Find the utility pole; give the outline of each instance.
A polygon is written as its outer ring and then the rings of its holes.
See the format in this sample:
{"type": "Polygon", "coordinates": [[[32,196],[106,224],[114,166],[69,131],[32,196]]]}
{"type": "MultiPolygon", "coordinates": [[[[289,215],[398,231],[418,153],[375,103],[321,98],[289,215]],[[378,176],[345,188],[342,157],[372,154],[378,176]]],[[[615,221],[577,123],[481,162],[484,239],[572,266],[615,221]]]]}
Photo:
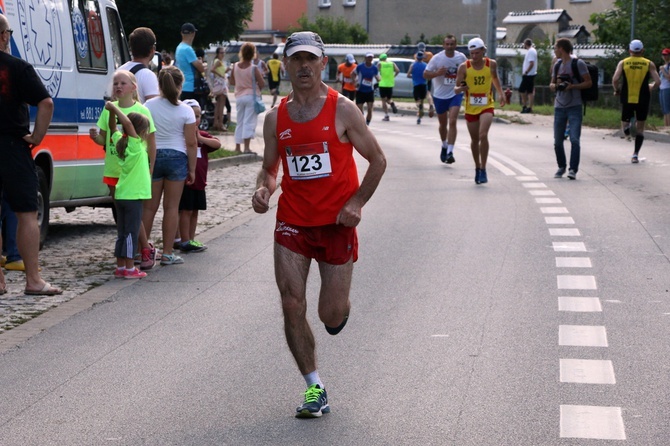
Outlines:
{"type": "Polygon", "coordinates": [[[497,0],[489,0],[489,7],[487,25],[488,32],[487,41],[487,57],[494,59],[496,58],[497,32],[496,20],[497,10],[497,0]]]}

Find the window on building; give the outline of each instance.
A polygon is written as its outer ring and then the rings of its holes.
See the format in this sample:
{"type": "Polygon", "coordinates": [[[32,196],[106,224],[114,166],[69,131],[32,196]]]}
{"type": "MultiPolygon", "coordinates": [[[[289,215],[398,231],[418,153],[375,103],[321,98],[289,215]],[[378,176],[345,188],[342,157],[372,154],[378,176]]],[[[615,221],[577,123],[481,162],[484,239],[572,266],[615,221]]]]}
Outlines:
{"type": "Polygon", "coordinates": [[[318,0],[318,7],[321,8],[329,8],[331,5],[331,0],[318,0]]]}
{"type": "Polygon", "coordinates": [[[356,0],[343,0],[343,6],[348,7],[352,7],[356,5],[356,0]]]}

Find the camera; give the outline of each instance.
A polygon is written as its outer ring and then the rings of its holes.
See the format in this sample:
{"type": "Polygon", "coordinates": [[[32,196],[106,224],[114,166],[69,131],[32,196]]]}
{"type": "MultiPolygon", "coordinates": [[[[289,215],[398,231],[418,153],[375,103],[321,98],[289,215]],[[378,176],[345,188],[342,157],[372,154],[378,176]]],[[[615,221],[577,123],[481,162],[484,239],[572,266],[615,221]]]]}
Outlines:
{"type": "Polygon", "coordinates": [[[570,76],[564,75],[560,75],[558,78],[558,83],[557,81],[556,89],[559,91],[563,91],[567,89],[567,88],[570,84],[570,76]]]}

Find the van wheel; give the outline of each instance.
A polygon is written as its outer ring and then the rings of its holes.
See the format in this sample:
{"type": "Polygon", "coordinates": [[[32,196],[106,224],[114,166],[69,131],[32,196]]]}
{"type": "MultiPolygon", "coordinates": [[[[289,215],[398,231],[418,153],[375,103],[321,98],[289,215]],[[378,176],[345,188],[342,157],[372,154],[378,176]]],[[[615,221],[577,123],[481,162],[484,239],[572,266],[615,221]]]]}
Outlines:
{"type": "Polygon", "coordinates": [[[37,167],[38,187],[38,209],[37,213],[38,223],[40,230],[40,249],[42,248],[47,236],[49,221],[50,210],[49,195],[49,187],[46,175],[45,174],[41,167],[37,167]]]}

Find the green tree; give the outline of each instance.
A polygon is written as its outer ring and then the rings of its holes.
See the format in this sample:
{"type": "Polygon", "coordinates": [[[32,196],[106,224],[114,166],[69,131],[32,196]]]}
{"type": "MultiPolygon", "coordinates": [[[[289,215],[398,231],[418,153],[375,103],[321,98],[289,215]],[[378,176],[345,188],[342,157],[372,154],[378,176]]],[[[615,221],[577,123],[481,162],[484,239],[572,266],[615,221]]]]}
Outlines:
{"type": "Polygon", "coordinates": [[[428,44],[434,45],[438,45],[442,46],[444,41],[445,36],[440,34],[438,34],[438,35],[431,37],[427,43],[428,44]]]}
{"type": "Polygon", "coordinates": [[[410,37],[408,33],[406,33],[399,43],[401,45],[411,45],[412,43],[411,37],[410,37]]]}
{"type": "Polygon", "coordinates": [[[298,18],[298,27],[289,27],[289,32],[312,31],[320,35],[324,43],[335,44],[364,44],[368,42],[368,35],[364,28],[359,24],[351,24],[341,16],[334,20],[328,17],[317,17],[316,22],[310,22],[305,15],[298,18]]]}
{"type": "Polygon", "coordinates": [[[180,29],[182,24],[186,22],[193,23],[198,30],[194,43],[196,47],[208,47],[210,43],[221,42],[237,38],[244,32],[247,21],[251,20],[253,8],[253,0],[211,0],[207,1],[185,0],[176,1],[172,0],[116,0],[125,30],[128,34],[138,27],[150,27],[156,35],[159,50],[173,51],[181,40],[180,29]]]}
{"type": "MultiPolygon", "coordinates": [[[[667,29],[667,18],[670,13],[670,3],[666,0],[645,0],[636,2],[637,6],[634,38],[639,39],[644,43],[645,55],[652,60],[660,60],[660,51],[665,47],[670,46],[670,39],[667,32],[663,31],[667,29]]],[[[598,43],[619,45],[624,48],[623,54],[627,54],[627,50],[630,39],[631,29],[632,0],[616,0],[613,9],[606,10],[600,13],[593,13],[588,21],[597,27],[594,31],[598,43]]],[[[621,57],[622,53],[613,52],[612,57],[621,57]]]]}

